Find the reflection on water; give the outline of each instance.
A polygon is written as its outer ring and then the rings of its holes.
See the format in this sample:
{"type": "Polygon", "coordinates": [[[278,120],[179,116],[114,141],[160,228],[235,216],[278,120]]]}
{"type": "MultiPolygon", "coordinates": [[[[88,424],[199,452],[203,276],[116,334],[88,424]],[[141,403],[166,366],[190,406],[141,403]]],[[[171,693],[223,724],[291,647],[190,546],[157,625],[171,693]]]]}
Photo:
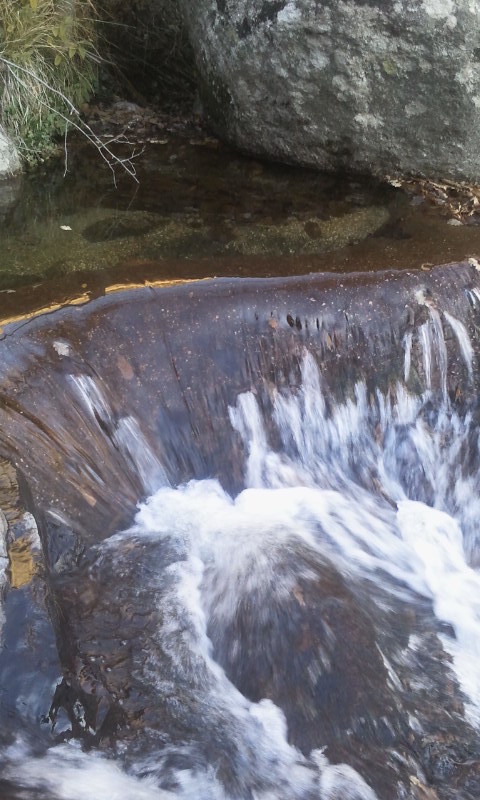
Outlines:
{"type": "MultiPolygon", "coordinates": [[[[4,213],[3,272],[51,277],[61,276],[71,271],[99,269],[129,259],[156,261],[167,258],[188,259],[245,256],[263,257],[308,256],[329,252],[373,233],[389,220],[389,208],[396,194],[391,187],[381,187],[364,180],[350,180],[321,176],[313,172],[257,163],[218,147],[213,149],[204,143],[174,139],[168,144],[153,146],[138,163],[140,185],[136,185],[124,179],[114,188],[108,171],[99,170],[88,151],[82,150],[70,160],[70,173],[64,178],[59,164],[55,175],[45,174],[48,186],[42,186],[42,175],[25,179],[19,202],[4,213]]],[[[189,274],[186,264],[180,278],[189,274]]]]}
{"type": "Polygon", "coordinates": [[[144,271],[154,270],[155,277],[186,278],[220,275],[262,275],[301,274],[309,271],[420,267],[464,258],[480,252],[480,228],[473,225],[450,226],[440,211],[406,196],[401,189],[360,177],[335,176],[250,160],[206,139],[190,140],[172,135],[162,144],[150,144],[138,162],[139,186],[122,177],[114,188],[109,170],[100,170],[94,154],[84,147],[72,145],[68,174],[64,177],[62,164],[53,164],[17,183],[0,186],[1,243],[0,286],[4,290],[51,279],[66,286],[70,273],[81,273],[87,286],[93,271],[115,269],[142,277],[144,271]]]}

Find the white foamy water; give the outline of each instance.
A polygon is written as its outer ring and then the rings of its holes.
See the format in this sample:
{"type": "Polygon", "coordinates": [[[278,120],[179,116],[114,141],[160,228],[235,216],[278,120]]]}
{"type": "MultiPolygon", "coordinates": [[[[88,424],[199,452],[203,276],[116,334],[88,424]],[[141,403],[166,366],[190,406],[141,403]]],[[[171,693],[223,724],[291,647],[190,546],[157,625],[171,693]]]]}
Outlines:
{"type": "MultiPolygon", "coordinates": [[[[423,399],[411,397],[400,385],[389,398],[377,394],[376,402],[368,402],[364,386],[357,386],[355,399],[326,413],[320,377],[311,357],[307,356],[304,363],[302,389],[295,397],[277,397],[275,415],[284,444],[282,455],[269,452],[254,396],[241,396],[232,414],[232,422],[243,437],[249,452],[247,479],[254,486],[276,487],[302,484],[310,489],[285,489],[272,501],[276,509],[289,502],[289,510],[283,509],[284,518],[294,519],[297,536],[315,535],[318,549],[329,552],[346,575],[353,572],[371,577],[391,592],[397,592],[399,583],[432,600],[437,618],[452,625],[457,638],[443,637],[444,646],[452,654],[457,677],[469,701],[469,718],[477,725],[480,721],[480,676],[477,669],[480,652],[480,575],[476,566],[478,559],[479,480],[476,468],[467,476],[464,469],[470,453],[478,453],[478,433],[473,431],[470,415],[462,419],[444,402],[430,420],[425,412],[428,394],[423,399]],[[302,517],[311,523],[307,526],[299,525],[302,517]],[[386,575],[396,579],[391,586],[386,575]],[[430,503],[419,502],[426,495],[430,503]]],[[[461,350],[471,369],[471,346],[464,342],[461,350]]],[[[455,329],[459,340],[467,334],[463,327],[455,329]]],[[[430,366],[425,371],[429,383],[430,366]]]]}
{"type": "MultiPolygon", "coordinates": [[[[140,778],[126,772],[118,762],[94,753],[84,753],[75,743],[52,747],[46,755],[34,757],[26,744],[20,741],[6,751],[7,765],[3,770],[2,778],[13,781],[24,790],[31,789],[45,793],[44,797],[50,800],[137,800],[229,800],[230,797],[216,777],[214,769],[207,772],[184,770],[177,773],[177,787],[173,790],[161,789],[154,778],[140,778]]],[[[378,800],[377,796],[353,769],[347,765],[331,765],[320,751],[315,751],[308,770],[303,768],[303,775],[298,774],[301,767],[294,764],[290,775],[284,774],[288,785],[278,790],[253,792],[254,800],[276,800],[280,797],[288,797],[284,790],[296,783],[292,797],[315,797],[324,800],[378,800]]]]}
{"type": "Polygon", "coordinates": [[[8,554],[7,551],[7,538],[8,526],[3,512],[0,512],[0,645],[2,641],[2,630],[4,622],[4,614],[2,606],[3,594],[7,585],[8,554]]]}
{"type": "MultiPolygon", "coordinates": [[[[370,406],[363,386],[357,387],[356,399],[334,408],[327,416],[320,388],[320,378],[311,357],[305,358],[302,389],[296,397],[277,397],[274,414],[285,446],[280,454],[269,449],[256,398],[250,393],[241,396],[231,414],[233,424],[244,438],[248,453],[246,479],[250,487],[232,500],[215,481],[193,482],[177,489],[162,489],[140,509],[135,530],[149,535],[181,538],[197,571],[195,594],[181,582],[184,606],[194,597],[189,613],[205,612],[231,621],[245,596],[264,585],[274,595],[289,597],[296,579],[295,571],[277,581],[277,566],[283,550],[296,542],[332,559],[345,576],[366,577],[394,595],[405,596],[406,589],[431,600],[438,619],[453,626],[457,638],[443,637],[444,644],[454,659],[454,666],[462,688],[470,700],[469,715],[477,723],[480,719],[480,677],[476,668],[480,651],[480,575],[470,564],[461,526],[462,515],[468,520],[478,508],[478,483],[471,478],[469,497],[467,481],[456,476],[462,488],[456,491],[451,484],[459,451],[470,435],[469,423],[444,409],[430,426],[422,416],[422,401],[398,389],[396,395],[370,406]],[[405,448],[410,469],[422,474],[434,507],[418,501],[412,491],[422,489],[405,483],[401,472],[405,448]],[[455,519],[453,509],[458,491],[463,495],[460,520],[455,519]],[[204,570],[210,574],[199,591],[204,570]]],[[[477,542],[469,539],[471,553],[476,551],[477,542]]],[[[208,639],[203,640],[204,652],[208,653],[208,639]]],[[[180,573],[188,568],[182,563],[180,573]]]]}
{"type": "Polygon", "coordinates": [[[473,378],[473,348],[467,331],[464,325],[457,319],[445,311],[444,315],[449,324],[452,328],[457,339],[462,356],[467,368],[470,380],[473,378]]]}
{"type": "MultiPolygon", "coordinates": [[[[304,356],[300,389],[275,395],[273,409],[277,448],[273,447],[255,394],[243,393],[230,410],[231,425],[245,445],[245,488],[236,498],[228,495],[217,480],[192,481],[176,488],[169,487],[162,465],[149,448],[136,421],[129,417],[114,420],[100,388],[87,378],[75,378],[76,390],[92,419],[101,419],[121,452],[135,467],[152,494],[140,507],[132,529],[116,534],[99,547],[99,554],[117,566],[118,544],[143,540],[148,547],[167,542],[178,556],[165,567],[152,556],[151,599],[161,612],[155,639],[173,667],[175,679],[150,664],[142,680],[149,680],[159,696],[176,694],[178,684],[187,685],[202,698],[206,714],[222,722],[222,736],[235,745],[235,792],[227,789],[214,764],[199,762],[195,739],[178,745],[183,767],[166,767],[176,746],[160,747],[134,764],[82,752],[76,745],[61,745],[36,758],[20,741],[6,753],[5,777],[22,787],[40,789],[53,799],[76,800],[130,798],[134,800],[232,800],[240,797],[267,800],[381,800],[358,772],[346,764],[331,764],[319,746],[306,755],[291,743],[286,716],[270,699],[250,700],[235,686],[215,656],[212,631],[234,629],[243,609],[250,608],[252,616],[268,619],[268,607],[284,608],[298,592],[298,583],[316,585],[323,564],[332,564],[360,603],[364,586],[371,596],[415,606],[429,604],[437,620],[451,627],[455,635],[440,634],[466,701],[469,720],[480,725],[480,594],[479,551],[480,487],[476,467],[479,441],[470,415],[458,416],[447,399],[447,352],[440,313],[429,305],[429,318],[416,335],[425,379],[424,396],[413,396],[400,384],[383,393],[370,394],[364,384],[358,384],[347,401],[337,404],[324,394],[322,379],[311,355],[304,356]],[[431,394],[436,369],[440,396],[431,394]]],[[[445,313],[470,378],[473,374],[471,343],[464,325],[445,313]]],[[[412,371],[414,338],[410,333],[405,339],[405,381],[412,371]]],[[[316,669],[329,671],[328,653],[320,653],[316,669]]],[[[230,656],[243,646],[240,637],[231,635],[230,656]]],[[[400,682],[384,656],[393,684],[400,682]]],[[[268,640],[257,644],[268,652],[268,640]]]]}
{"type": "Polygon", "coordinates": [[[71,744],[54,747],[45,755],[35,757],[28,746],[20,740],[5,753],[6,764],[2,772],[2,778],[10,780],[23,789],[33,789],[43,792],[45,798],[68,800],[133,800],[172,800],[177,795],[159,789],[153,781],[148,779],[141,780],[125,772],[120,764],[93,753],[83,753],[78,745],[71,744]]]}
{"type": "Polygon", "coordinates": [[[397,517],[403,540],[416,560],[415,572],[423,581],[423,592],[432,598],[436,615],[440,619],[451,624],[455,631],[456,638],[442,636],[443,644],[453,657],[456,672],[465,693],[471,702],[468,706],[469,716],[474,724],[480,724],[480,678],[478,668],[480,657],[480,573],[469,566],[466,560],[462,531],[457,521],[445,513],[416,502],[401,501],[397,517]]]}

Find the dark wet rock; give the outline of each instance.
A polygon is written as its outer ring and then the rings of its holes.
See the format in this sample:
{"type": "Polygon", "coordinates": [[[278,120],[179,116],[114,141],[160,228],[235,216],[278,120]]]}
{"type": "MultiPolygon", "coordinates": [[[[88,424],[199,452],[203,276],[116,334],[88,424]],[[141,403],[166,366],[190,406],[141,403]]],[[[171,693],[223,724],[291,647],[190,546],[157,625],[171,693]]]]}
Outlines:
{"type": "MultiPolygon", "coordinates": [[[[0,598],[2,602],[0,609],[0,744],[10,743],[19,734],[26,737],[33,734],[38,742],[51,740],[50,731],[44,720],[52,699],[52,687],[62,674],[58,656],[56,634],[49,614],[44,560],[41,552],[36,525],[32,517],[25,509],[15,471],[10,464],[2,459],[0,463],[0,506],[6,513],[0,512],[1,538],[6,542],[4,552],[0,542],[0,598]],[[1,581],[2,551],[9,557],[5,583],[1,581]]],[[[0,780],[0,795],[4,788],[0,780]]],[[[2,754],[0,749],[0,774],[2,754]]]]}
{"type": "Polygon", "coordinates": [[[176,620],[169,603],[174,573],[169,569],[182,555],[169,543],[131,538],[99,550],[92,548],[81,570],[56,594],[71,631],[72,645],[64,660],[68,675],[54,699],[51,711],[53,721],[63,708],[70,719],[72,731],[90,744],[96,744],[107,750],[121,740],[128,760],[138,764],[151,752],[153,758],[146,758],[147,769],[155,775],[155,760],[161,761],[163,781],[174,771],[194,762],[200,770],[213,763],[219,779],[232,794],[242,796],[246,786],[262,785],[270,776],[258,778],[257,759],[254,749],[244,743],[242,723],[216,690],[210,672],[201,656],[195,657],[188,642],[196,637],[187,619],[176,620]],[[115,561],[115,572],[111,565],[112,557],[115,561]]]}
{"type": "Polygon", "coordinates": [[[480,179],[480,150],[477,132],[480,115],[480,76],[477,35],[479,8],[468,0],[427,0],[416,4],[378,0],[319,1],[313,0],[200,0],[194,3],[181,1],[189,29],[200,79],[200,89],[208,116],[218,133],[246,151],[271,158],[329,169],[349,168],[377,174],[396,173],[465,179],[476,184],[480,179]]]}
{"type": "MultiPolygon", "coordinates": [[[[256,702],[267,696],[286,713],[290,740],[306,754],[313,749],[351,739],[387,745],[404,736],[408,727],[387,684],[388,676],[376,643],[375,631],[367,608],[361,610],[354,596],[331,564],[319,562],[312,552],[295,551],[295,568],[299,575],[288,598],[282,587],[291,567],[291,552],[287,549],[276,565],[273,580],[238,599],[235,616],[227,626],[216,613],[216,608],[222,609],[221,597],[217,598],[210,611],[209,636],[213,643],[215,658],[221,663],[230,679],[244,695],[256,702]],[[263,609],[262,613],[252,617],[251,608],[263,609]],[[316,580],[301,577],[316,572],[316,580]]],[[[214,594],[218,576],[207,571],[204,580],[214,594]]]]}

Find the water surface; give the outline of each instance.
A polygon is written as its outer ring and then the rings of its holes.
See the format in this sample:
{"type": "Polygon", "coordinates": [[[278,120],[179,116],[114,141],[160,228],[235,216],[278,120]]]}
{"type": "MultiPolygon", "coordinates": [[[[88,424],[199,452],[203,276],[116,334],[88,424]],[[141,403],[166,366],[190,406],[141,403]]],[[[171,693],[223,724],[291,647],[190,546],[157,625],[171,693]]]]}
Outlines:
{"type": "Polygon", "coordinates": [[[261,163],[238,154],[203,134],[191,139],[171,132],[159,143],[148,143],[136,162],[139,184],[120,173],[115,187],[111,174],[93,149],[72,142],[65,176],[63,162],[52,163],[15,184],[1,186],[0,240],[1,244],[0,289],[6,290],[50,281],[59,288],[89,288],[95,272],[132,280],[153,274],[157,278],[196,278],[217,275],[239,276],[304,274],[315,271],[352,271],[391,268],[412,269],[458,260],[480,253],[480,229],[472,216],[465,225],[450,225],[447,211],[386,184],[359,176],[329,175],[276,164],[261,163]]]}

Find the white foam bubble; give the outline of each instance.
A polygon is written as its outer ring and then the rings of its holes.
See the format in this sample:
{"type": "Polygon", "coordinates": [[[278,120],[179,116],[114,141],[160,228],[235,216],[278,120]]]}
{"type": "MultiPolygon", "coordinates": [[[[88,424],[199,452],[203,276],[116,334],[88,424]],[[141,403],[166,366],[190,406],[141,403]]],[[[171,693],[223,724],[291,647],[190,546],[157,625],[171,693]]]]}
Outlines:
{"type": "Polygon", "coordinates": [[[447,312],[444,312],[444,315],[453,330],[458,342],[462,356],[467,367],[468,374],[471,381],[473,378],[473,347],[468,332],[462,322],[451,315],[447,312]]]}
{"type": "Polygon", "coordinates": [[[35,757],[24,743],[19,741],[5,753],[7,765],[3,769],[2,777],[14,782],[19,787],[40,790],[52,800],[116,800],[171,800],[178,796],[172,792],[162,791],[152,779],[140,779],[125,772],[120,763],[92,752],[87,754],[76,744],[66,744],[51,748],[45,755],[35,757]]]}
{"type": "Polygon", "coordinates": [[[444,645],[454,658],[455,669],[463,690],[471,702],[468,707],[470,719],[476,724],[480,724],[480,676],[478,670],[480,655],[480,574],[466,563],[462,532],[458,522],[449,515],[418,502],[402,501],[399,505],[398,520],[402,536],[417,561],[414,566],[416,576],[424,581],[423,593],[433,599],[435,612],[438,618],[452,625],[457,638],[442,636],[444,645]]]}

